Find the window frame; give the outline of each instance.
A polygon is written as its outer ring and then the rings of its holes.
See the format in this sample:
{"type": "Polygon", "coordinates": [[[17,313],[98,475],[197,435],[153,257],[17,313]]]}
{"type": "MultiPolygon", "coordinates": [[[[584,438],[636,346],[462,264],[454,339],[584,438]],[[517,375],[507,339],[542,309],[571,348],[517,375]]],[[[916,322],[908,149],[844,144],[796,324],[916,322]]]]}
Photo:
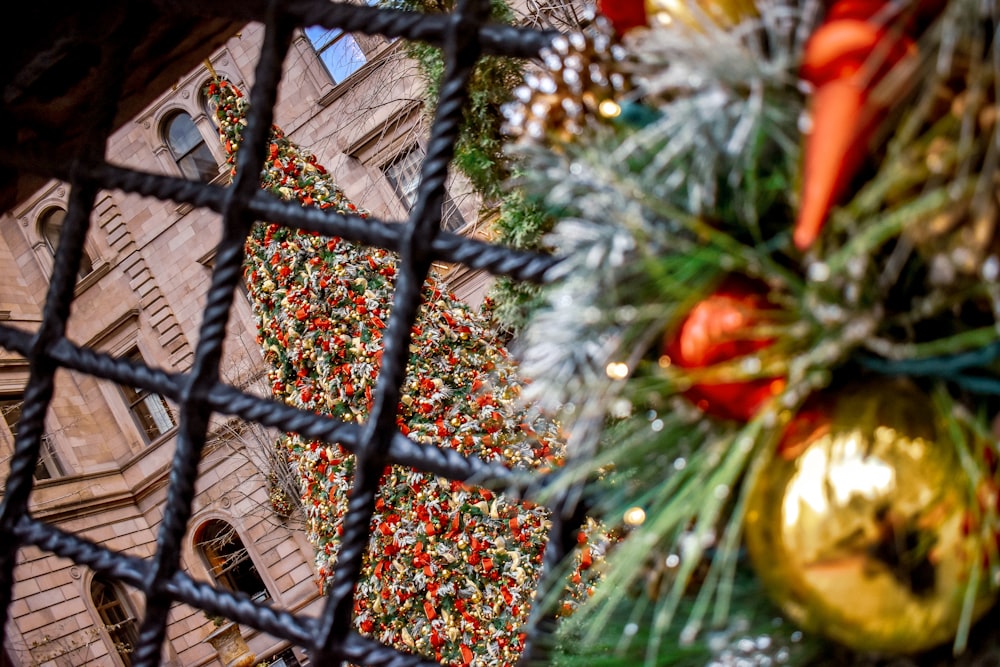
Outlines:
{"type": "MultiPolygon", "coordinates": [[[[123,311],[101,331],[94,335],[86,342],[86,346],[118,359],[132,360],[133,363],[155,364],[157,358],[141,333],[139,319],[142,311],[136,306],[123,311]]],[[[175,406],[170,406],[170,413],[174,420],[174,428],[151,441],[146,440],[144,429],[129,408],[124,386],[112,380],[97,382],[98,388],[120,431],[128,442],[128,449],[131,455],[142,455],[174,436],[178,424],[175,406]]]]}
{"type": "MultiPolygon", "coordinates": [[[[408,215],[417,201],[421,179],[421,170],[426,154],[426,149],[419,141],[406,146],[380,167],[380,171],[399,200],[408,215]],[[395,175],[395,169],[409,162],[404,174],[409,174],[409,182],[404,183],[402,178],[395,175]]],[[[457,233],[468,224],[446,187],[442,203],[441,230],[457,233]]]]}
{"type": "Polygon", "coordinates": [[[350,33],[339,28],[327,28],[314,25],[302,27],[302,33],[320,64],[334,86],[339,86],[350,80],[361,69],[370,62],[368,55],[357,39],[350,33]],[[338,79],[338,75],[323,54],[330,51],[339,43],[344,43],[348,41],[353,45],[353,50],[361,57],[361,61],[352,60],[346,63],[346,73],[338,79]],[[314,29],[323,31],[317,34],[314,29]],[[328,39],[323,39],[329,35],[333,35],[328,39]]]}
{"type": "Polygon", "coordinates": [[[90,602],[98,619],[102,637],[109,643],[113,650],[109,650],[109,655],[113,655],[123,667],[132,667],[131,652],[123,653],[121,647],[126,644],[120,641],[119,636],[124,634],[126,640],[133,639],[132,648],[138,643],[139,626],[137,614],[128,596],[117,582],[109,578],[94,573],[87,588],[90,602]],[[115,598],[109,603],[100,604],[95,595],[95,585],[101,585],[103,589],[112,593],[115,598]],[[125,618],[114,623],[104,611],[114,606],[118,607],[125,618]]]}
{"type": "MultiPolygon", "coordinates": [[[[53,209],[68,211],[69,184],[52,178],[45,187],[37,192],[35,197],[10,212],[20,223],[19,227],[45,279],[49,281],[55,266],[54,249],[42,228],[45,216],[53,209]]],[[[78,296],[100,281],[112,269],[110,264],[105,258],[107,249],[96,241],[103,236],[95,226],[84,238],[83,249],[85,257],[81,263],[81,270],[73,293],[78,296]],[[89,259],[90,269],[87,273],[83,272],[89,259]]]]}
{"type": "MultiPolygon", "coordinates": [[[[37,232],[54,261],[66,214],[66,208],[56,205],[49,205],[42,209],[37,218],[37,232]],[[54,234],[50,233],[50,224],[56,214],[61,214],[54,234]]],[[[84,247],[77,276],[79,281],[92,273],[94,269],[94,262],[88,250],[84,247]]]]}
{"type": "Polygon", "coordinates": [[[268,602],[276,599],[264,575],[264,571],[257,562],[239,530],[234,523],[224,518],[215,516],[204,518],[193,533],[192,546],[212,580],[217,585],[229,591],[243,593],[256,602],[268,602]],[[229,535],[226,544],[238,541],[239,547],[233,550],[232,554],[222,554],[221,562],[225,564],[233,554],[243,553],[238,560],[219,568],[220,557],[209,552],[214,548],[209,543],[220,538],[217,536],[205,539],[205,532],[216,527],[221,531],[226,531],[229,535]],[[245,562],[249,563],[253,574],[260,583],[261,590],[252,592],[240,588],[237,581],[237,575],[233,575],[233,568],[245,562]]]}
{"type": "Polygon", "coordinates": [[[288,646],[283,649],[277,651],[265,659],[271,662],[267,663],[272,667],[302,667],[302,664],[296,655],[292,646],[288,646]]]}
{"type": "MultiPolygon", "coordinates": [[[[35,482],[41,482],[66,476],[66,471],[55,450],[52,437],[44,432],[41,438],[41,449],[33,476],[35,482]]],[[[17,393],[0,392],[0,419],[6,434],[10,438],[11,452],[13,450],[18,431],[17,426],[20,421],[21,411],[20,407],[23,403],[23,394],[17,393]],[[13,409],[17,409],[17,417],[13,424],[7,417],[13,409]]]]}
{"type": "MultiPolygon", "coordinates": [[[[142,388],[119,384],[119,388],[126,404],[127,410],[146,444],[151,444],[163,438],[175,430],[178,425],[175,415],[164,397],[158,393],[142,388]],[[160,429],[159,424],[154,424],[157,429],[155,435],[144,425],[143,416],[139,413],[138,406],[143,406],[149,418],[156,422],[154,411],[149,409],[147,401],[151,399],[157,399],[158,404],[171,422],[169,427],[160,429]]],[[[137,346],[133,346],[123,356],[133,363],[146,364],[145,360],[137,346]]]]}
{"type": "Polygon", "coordinates": [[[171,158],[176,169],[185,179],[207,183],[211,182],[219,176],[220,170],[220,164],[217,157],[213,152],[193,115],[184,109],[176,108],[163,116],[159,123],[161,140],[171,158]],[[171,139],[171,128],[174,122],[183,117],[186,118],[191,128],[199,140],[189,148],[181,152],[171,139]],[[200,153],[202,158],[210,158],[213,167],[210,172],[204,171],[197,165],[201,164],[193,159],[200,153]],[[197,178],[188,173],[186,164],[197,173],[197,178]],[[184,162],[190,158],[192,162],[184,162]]]}

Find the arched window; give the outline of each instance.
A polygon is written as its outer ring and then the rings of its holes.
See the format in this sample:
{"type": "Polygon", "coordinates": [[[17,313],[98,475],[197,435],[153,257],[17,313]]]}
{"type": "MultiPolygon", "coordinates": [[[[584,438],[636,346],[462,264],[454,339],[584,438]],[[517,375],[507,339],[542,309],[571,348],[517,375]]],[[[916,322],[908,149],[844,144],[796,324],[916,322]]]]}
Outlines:
{"type": "Polygon", "coordinates": [[[184,177],[190,180],[210,181],[218,175],[218,165],[205,140],[189,114],[182,112],[177,112],[169,117],[164,123],[164,136],[173,158],[184,177]]]}
{"type": "Polygon", "coordinates": [[[138,641],[138,629],[135,615],[128,606],[126,599],[117,586],[109,580],[99,575],[94,577],[91,586],[91,596],[102,623],[110,638],[123,664],[127,667],[131,667],[133,651],[138,641]]]}
{"type": "MultiPolygon", "coordinates": [[[[56,207],[45,209],[39,219],[39,232],[50,252],[54,258],[63,227],[66,213],[63,209],[56,207]]],[[[84,277],[93,270],[92,259],[83,251],[78,277],[84,277]]]]}
{"type": "Polygon", "coordinates": [[[215,581],[221,586],[230,590],[243,592],[258,602],[270,599],[270,595],[253,561],[234,527],[227,522],[217,519],[212,519],[203,524],[195,534],[195,545],[201,553],[215,581]]]}

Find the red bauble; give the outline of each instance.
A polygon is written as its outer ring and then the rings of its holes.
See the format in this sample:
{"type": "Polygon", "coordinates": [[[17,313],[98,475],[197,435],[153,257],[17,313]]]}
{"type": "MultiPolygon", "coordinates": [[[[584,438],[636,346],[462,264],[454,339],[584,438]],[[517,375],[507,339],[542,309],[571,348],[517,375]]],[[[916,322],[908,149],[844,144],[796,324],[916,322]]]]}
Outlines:
{"type": "Polygon", "coordinates": [[[619,35],[633,28],[648,25],[645,4],[645,0],[598,0],[597,4],[598,12],[610,21],[619,35]]]}
{"type": "MultiPolygon", "coordinates": [[[[736,277],[728,279],[712,294],[697,304],[689,313],[676,331],[668,335],[664,342],[664,351],[674,365],[688,369],[701,369],[753,354],[773,344],[774,338],[753,337],[753,327],[768,321],[768,311],[774,311],[775,307],[767,298],[765,286],[736,277]]],[[[752,418],[763,403],[783,389],[785,381],[781,378],[763,378],[738,382],[698,383],[685,390],[685,395],[707,413],[724,418],[746,421],[752,418]]]]}

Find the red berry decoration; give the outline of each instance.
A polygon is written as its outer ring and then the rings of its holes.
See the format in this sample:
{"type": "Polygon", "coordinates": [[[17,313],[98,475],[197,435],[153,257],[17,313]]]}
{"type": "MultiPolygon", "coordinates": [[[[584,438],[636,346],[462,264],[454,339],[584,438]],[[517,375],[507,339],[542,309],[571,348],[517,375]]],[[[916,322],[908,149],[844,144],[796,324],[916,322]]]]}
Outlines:
{"type": "Polygon", "coordinates": [[[886,23],[883,17],[888,4],[887,0],[834,0],[826,18],[807,43],[800,72],[801,78],[816,86],[811,102],[812,127],[806,144],[802,201],[793,236],[794,244],[803,251],[811,246],[819,235],[830,208],[839,199],[866,157],[870,140],[884,109],[870,95],[889,70],[905,57],[916,53],[914,36],[923,22],[936,14],[942,3],[938,0],[922,0],[904,23],[886,23]]]}
{"type": "MultiPolygon", "coordinates": [[[[767,299],[765,286],[745,279],[733,277],[726,280],[719,289],[692,308],[672,338],[668,336],[664,343],[664,351],[674,365],[687,369],[701,369],[750,355],[773,344],[774,339],[755,336],[754,327],[768,320],[768,311],[775,311],[775,306],[767,299]]],[[[761,378],[749,380],[728,382],[701,382],[693,385],[685,392],[686,396],[707,413],[718,417],[748,421],[766,401],[784,388],[784,380],[780,378],[761,378]]]]}
{"type": "Polygon", "coordinates": [[[632,28],[648,26],[645,0],[598,0],[597,4],[598,12],[610,21],[618,34],[623,34],[632,28]]]}

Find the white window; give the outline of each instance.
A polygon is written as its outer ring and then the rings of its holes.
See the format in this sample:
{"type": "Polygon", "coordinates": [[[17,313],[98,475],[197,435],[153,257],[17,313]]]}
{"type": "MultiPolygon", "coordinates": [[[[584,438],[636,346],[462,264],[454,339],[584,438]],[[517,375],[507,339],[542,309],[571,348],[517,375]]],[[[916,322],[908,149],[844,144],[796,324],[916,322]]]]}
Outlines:
{"type": "MultiPolygon", "coordinates": [[[[35,468],[33,475],[36,480],[44,480],[62,476],[64,471],[53,448],[51,437],[46,434],[42,436],[40,456],[35,468]]],[[[23,398],[19,396],[8,395],[0,397],[0,417],[6,426],[13,443],[18,433],[18,425],[20,421],[23,398]]]]}
{"type": "Polygon", "coordinates": [[[204,138],[189,114],[182,112],[178,112],[169,116],[165,121],[163,127],[163,136],[176,165],[184,177],[190,180],[210,181],[219,175],[219,167],[204,138]]]}
{"type": "MultiPolygon", "coordinates": [[[[158,394],[154,393],[142,388],[120,385],[128,403],[130,411],[140,428],[147,442],[151,442],[173,428],[176,424],[172,413],[164,398],[158,394]]],[[[137,363],[144,363],[138,351],[134,350],[127,355],[130,360],[137,363]]]]}
{"type": "MultiPolygon", "coordinates": [[[[416,203],[421,173],[421,166],[426,154],[424,149],[418,145],[414,145],[404,152],[392,162],[382,168],[383,173],[393,188],[405,208],[409,211],[416,203]]],[[[446,193],[444,198],[442,215],[441,228],[445,230],[452,231],[459,229],[465,225],[465,221],[453,200],[446,193]]]]}
{"type": "Polygon", "coordinates": [[[328,72],[334,83],[339,84],[365,64],[367,60],[364,52],[354,37],[337,28],[328,29],[320,26],[312,26],[305,28],[305,34],[328,72]]]}

